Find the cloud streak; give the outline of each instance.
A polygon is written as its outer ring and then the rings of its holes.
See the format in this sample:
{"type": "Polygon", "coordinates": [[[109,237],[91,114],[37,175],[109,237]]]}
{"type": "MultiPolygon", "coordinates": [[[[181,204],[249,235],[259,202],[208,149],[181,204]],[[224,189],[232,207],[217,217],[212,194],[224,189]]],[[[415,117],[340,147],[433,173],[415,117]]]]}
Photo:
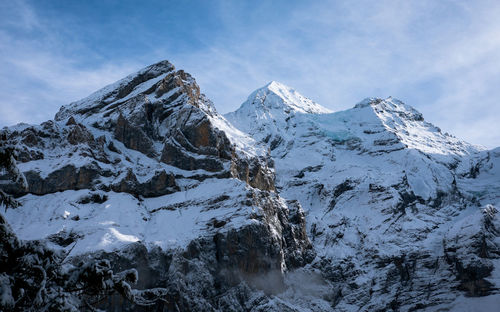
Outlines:
{"type": "MultiPolygon", "coordinates": [[[[500,4],[493,1],[407,1],[340,1],[309,4],[291,1],[258,4],[222,1],[197,12],[190,12],[189,18],[170,21],[153,29],[131,13],[129,18],[119,16],[111,18],[114,24],[106,28],[114,29],[127,22],[127,46],[120,41],[113,49],[124,48],[119,57],[112,57],[114,50],[109,50],[105,56],[88,45],[90,41],[76,38],[70,43],[53,24],[41,18],[29,3],[18,2],[10,8],[16,17],[2,22],[0,30],[0,99],[1,103],[0,126],[19,121],[39,122],[52,116],[59,106],[83,96],[148,64],[166,58],[195,76],[202,89],[215,103],[220,112],[235,110],[250,92],[271,80],[277,80],[289,85],[321,104],[335,110],[347,109],[367,96],[395,96],[422,111],[427,119],[449,132],[472,143],[493,147],[500,145],[500,126],[495,120],[500,114],[499,96],[500,66],[500,4]],[[179,29],[190,36],[183,39],[173,35],[179,29]],[[208,25],[192,23],[203,19],[211,20],[208,25]],[[165,27],[164,35],[157,32],[158,27],[165,27]]],[[[99,34],[99,25],[87,24],[89,34],[99,34]]],[[[61,23],[69,33],[76,23],[61,23]]]]}
{"type": "Polygon", "coordinates": [[[500,115],[500,105],[496,102],[499,95],[496,86],[500,81],[500,23],[497,18],[500,13],[499,4],[492,2],[475,2],[474,6],[468,3],[424,1],[420,2],[370,1],[354,7],[351,1],[332,5],[318,5],[294,11],[287,20],[273,28],[258,28],[246,37],[219,43],[219,47],[190,56],[180,62],[192,67],[201,84],[216,103],[224,103],[219,109],[230,110],[243,100],[248,91],[270,80],[279,80],[298,89],[303,94],[330,108],[339,110],[349,108],[364,97],[371,96],[385,97],[391,95],[399,98],[421,110],[428,119],[445,130],[473,143],[483,144],[491,147],[500,145],[500,128],[493,120],[500,115]]]}
{"type": "Polygon", "coordinates": [[[88,68],[81,68],[79,58],[70,57],[60,52],[66,48],[64,43],[43,21],[38,18],[32,8],[22,1],[2,4],[1,8],[10,18],[3,20],[0,31],[0,125],[8,125],[20,122],[37,123],[52,118],[60,106],[83,97],[105,85],[124,77],[131,72],[137,69],[138,65],[129,63],[107,63],[95,65],[88,68]]]}

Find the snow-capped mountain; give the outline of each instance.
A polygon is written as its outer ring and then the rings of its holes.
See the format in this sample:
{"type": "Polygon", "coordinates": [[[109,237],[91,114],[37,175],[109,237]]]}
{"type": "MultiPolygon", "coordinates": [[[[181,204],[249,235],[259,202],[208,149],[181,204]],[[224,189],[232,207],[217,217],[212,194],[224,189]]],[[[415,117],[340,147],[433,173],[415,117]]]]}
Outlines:
{"type": "MultiPolygon", "coordinates": [[[[481,235],[491,235],[492,258],[498,257],[498,233],[496,229],[484,232],[485,215],[482,209],[490,204],[498,206],[499,196],[498,188],[485,189],[484,184],[499,185],[500,176],[494,174],[498,159],[492,160],[494,152],[489,152],[444,133],[438,128],[426,122],[421,114],[411,107],[393,98],[382,99],[368,98],[347,111],[331,113],[319,107],[313,112],[307,112],[307,105],[291,112],[288,97],[278,95],[294,91],[280,84],[280,92],[266,91],[275,95],[269,100],[265,97],[256,98],[255,94],[264,93],[267,87],[257,90],[237,111],[225,115],[227,119],[261,143],[269,147],[276,169],[276,186],[282,197],[299,201],[305,211],[308,233],[318,255],[312,265],[323,272],[332,288],[339,292],[334,296],[335,309],[349,311],[355,307],[366,311],[394,309],[410,310],[419,308],[450,308],[454,299],[461,295],[455,288],[466,290],[466,296],[483,295],[496,288],[483,280],[500,263],[474,252],[470,245],[478,244],[481,235]],[[464,221],[472,231],[460,238],[471,244],[466,248],[462,247],[463,254],[450,256],[449,242],[457,243],[457,225],[464,221]],[[473,173],[478,166],[484,169],[484,182],[473,173]],[[475,188],[483,185],[480,191],[475,188]]],[[[498,285],[500,275],[494,273],[489,280],[498,285]]],[[[296,107],[308,102],[301,95],[295,95],[302,100],[294,103],[296,107]]]]}
{"type": "Polygon", "coordinates": [[[500,204],[500,151],[486,149],[463,142],[425,121],[420,112],[396,99],[368,98],[347,111],[334,112],[312,101],[287,86],[274,81],[253,92],[237,111],[221,116],[190,75],[164,61],[147,67],[81,100],[62,107],[53,120],[37,125],[19,125],[2,129],[2,145],[15,151],[16,165],[27,181],[11,180],[11,171],[0,172],[1,190],[16,197],[21,206],[7,209],[4,215],[19,239],[38,240],[54,250],[66,251],[73,264],[82,259],[107,259],[114,270],[137,269],[140,280],[125,301],[112,297],[94,305],[105,310],[222,311],[321,311],[456,310],[469,307],[484,309],[500,302],[500,220],[496,209],[500,204]]]}
{"type": "Polygon", "coordinates": [[[313,114],[330,113],[330,110],[301,95],[296,91],[278,82],[272,81],[265,86],[253,92],[237,111],[226,114],[226,118],[232,122],[232,124],[238,125],[238,128],[248,134],[253,138],[259,141],[274,142],[278,139],[276,135],[288,126],[288,121],[297,114],[313,114]]]}

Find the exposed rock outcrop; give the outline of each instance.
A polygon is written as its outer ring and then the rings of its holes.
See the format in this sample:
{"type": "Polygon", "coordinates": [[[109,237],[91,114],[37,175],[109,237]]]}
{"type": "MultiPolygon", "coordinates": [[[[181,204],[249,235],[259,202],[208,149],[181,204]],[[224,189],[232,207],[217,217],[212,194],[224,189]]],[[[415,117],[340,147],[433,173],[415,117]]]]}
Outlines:
{"type": "Polygon", "coordinates": [[[142,129],[130,125],[128,121],[120,114],[116,122],[114,133],[114,137],[119,141],[123,143],[126,147],[131,149],[136,150],[148,156],[152,157],[156,156],[153,150],[153,144],[150,138],[145,135],[142,129]]]}

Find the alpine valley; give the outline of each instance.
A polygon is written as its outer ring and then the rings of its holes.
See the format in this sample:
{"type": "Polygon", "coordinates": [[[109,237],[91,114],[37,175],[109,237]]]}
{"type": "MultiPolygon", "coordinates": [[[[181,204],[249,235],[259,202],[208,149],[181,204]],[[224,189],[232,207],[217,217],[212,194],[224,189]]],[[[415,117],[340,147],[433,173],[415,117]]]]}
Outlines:
{"type": "Polygon", "coordinates": [[[53,119],[38,125],[20,124],[0,130],[0,190],[2,210],[0,217],[0,310],[5,311],[381,311],[496,311],[500,306],[500,162],[500,148],[489,150],[460,140],[425,121],[421,113],[395,98],[367,98],[346,111],[333,112],[275,81],[253,92],[238,110],[221,116],[212,102],[203,95],[193,77],[164,60],[147,67],[76,102],[63,106],[53,119]]]}

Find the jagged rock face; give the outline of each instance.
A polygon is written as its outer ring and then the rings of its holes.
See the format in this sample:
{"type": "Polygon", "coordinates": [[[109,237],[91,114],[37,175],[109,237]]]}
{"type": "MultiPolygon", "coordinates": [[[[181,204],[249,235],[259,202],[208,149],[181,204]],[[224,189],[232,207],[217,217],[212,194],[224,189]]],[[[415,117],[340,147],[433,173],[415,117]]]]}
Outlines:
{"type": "Polygon", "coordinates": [[[256,159],[237,159],[231,163],[231,173],[233,177],[237,177],[241,180],[245,181],[250,185],[259,189],[269,191],[275,189],[274,182],[275,175],[273,171],[269,169],[272,165],[268,164],[270,159],[264,158],[256,159]],[[262,164],[266,164],[263,166],[262,164]]]}
{"type": "Polygon", "coordinates": [[[136,150],[148,156],[154,156],[153,143],[151,139],[145,135],[142,129],[130,125],[128,121],[120,114],[116,122],[114,136],[117,140],[123,143],[126,147],[131,149],[136,150]]]}
{"type": "Polygon", "coordinates": [[[193,170],[200,168],[212,172],[219,172],[224,170],[224,162],[231,160],[232,150],[232,146],[225,134],[212,126],[207,116],[201,115],[194,109],[188,109],[193,110],[185,113],[190,118],[177,121],[167,136],[161,154],[161,161],[185,170],[193,170]]]}
{"type": "Polygon", "coordinates": [[[140,183],[132,170],[128,170],[126,177],[116,184],[111,185],[111,189],[115,192],[123,192],[135,195],[135,196],[154,197],[172,193],[179,191],[179,187],[176,185],[174,174],[168,174],[164,171],[156,172],[152,178],[145,182],[140,183]]]}

